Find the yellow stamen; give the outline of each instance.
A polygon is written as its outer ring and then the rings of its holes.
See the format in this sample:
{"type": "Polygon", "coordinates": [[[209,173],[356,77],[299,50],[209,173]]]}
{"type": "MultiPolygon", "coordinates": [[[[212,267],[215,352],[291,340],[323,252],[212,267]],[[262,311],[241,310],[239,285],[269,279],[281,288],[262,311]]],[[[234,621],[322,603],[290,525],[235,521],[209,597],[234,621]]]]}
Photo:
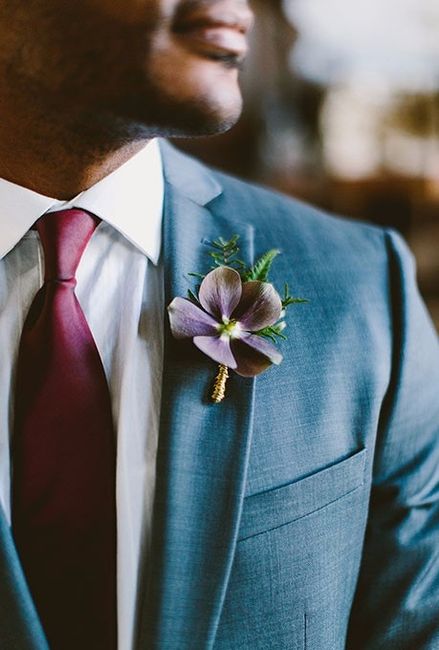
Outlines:
{"type": "Polygon", "coordinates": [[[223,325],[218,325],[218,329],[221,335],[232,338],[236,338],[241,328],[238,322],[234,320],[229,320],[223,317],[223,325]]]}

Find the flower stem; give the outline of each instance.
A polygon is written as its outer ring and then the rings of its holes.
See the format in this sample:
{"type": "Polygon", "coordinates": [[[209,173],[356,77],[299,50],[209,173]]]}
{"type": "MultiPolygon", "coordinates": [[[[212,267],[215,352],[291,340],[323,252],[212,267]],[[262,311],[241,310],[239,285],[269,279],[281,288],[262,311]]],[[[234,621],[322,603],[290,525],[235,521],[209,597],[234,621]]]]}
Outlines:
{"type": "Polygon", "coordinates": [[[217,376],[216,376],[212,394],[211,398],[213,402],[217,404],[222,402],[225,396],[226,388],[226,383],[229,376],[228,367],[221,364],[219,367],[217,376]]]}

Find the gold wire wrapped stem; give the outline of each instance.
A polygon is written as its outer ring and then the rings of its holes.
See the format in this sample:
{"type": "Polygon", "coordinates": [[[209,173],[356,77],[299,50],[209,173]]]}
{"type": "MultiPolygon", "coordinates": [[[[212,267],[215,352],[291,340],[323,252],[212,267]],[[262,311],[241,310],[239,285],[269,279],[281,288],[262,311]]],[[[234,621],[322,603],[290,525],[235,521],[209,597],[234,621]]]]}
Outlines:
{"type": "Polygon", "coordinates": [[[229,374],[228,367],[224,365],[220,365],[218,371],[215,381],[211,398],[214,403],[218,404],[222,402],[225,396],[226,390],[226,384],[229,374]]]}

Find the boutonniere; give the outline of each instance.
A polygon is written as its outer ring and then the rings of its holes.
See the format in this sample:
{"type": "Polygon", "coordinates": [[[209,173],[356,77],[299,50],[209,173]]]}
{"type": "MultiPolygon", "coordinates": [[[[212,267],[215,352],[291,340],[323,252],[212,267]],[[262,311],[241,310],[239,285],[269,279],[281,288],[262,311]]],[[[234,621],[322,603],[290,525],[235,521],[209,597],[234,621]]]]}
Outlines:
{"type": "Polygon", "coordinates": [[[169,305],[168,310],[172,334],[176,339],[192,338],[195,346],[219,365],[213,388],[212,401],[218,403],[224,399],[227,379],[231,370],[244,377],[253,377],[264,371],[273,364],[279,365],[284,359],[275,345],[280,339],[286,339],[284,332],[286,325],[285,318],[288,307],[294,304],[308,302],[304,299],[291,297],[286,283],[282,297],[269,280],[269,273],[273,263],[280,251],[276,249],[269,250],[252,266],[248,266],[239,258],[238,235],[234,235],[230,240],[220,239],[206,242],[210,249],[209,254],[213,264],[208,274],[189,273],[201,281],[194,291],[189,290],[187,298],[175,297],[169,305]]]}

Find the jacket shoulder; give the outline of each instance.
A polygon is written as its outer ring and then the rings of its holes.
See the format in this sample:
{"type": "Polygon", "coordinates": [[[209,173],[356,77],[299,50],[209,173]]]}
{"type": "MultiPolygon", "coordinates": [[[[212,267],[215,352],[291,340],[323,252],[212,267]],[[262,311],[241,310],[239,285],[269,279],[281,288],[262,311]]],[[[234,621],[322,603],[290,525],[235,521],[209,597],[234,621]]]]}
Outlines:
{"type": "Polygon", "coordinates": [[[224,191],[215,199],[212,210],[226,217],[232,214],[234,223],[250,224],[256,230],[258,238],[277,241],[284,248],[299,246],[303,254],[307,249],[315,255],[319,252],[331,251],[339,263],[347,256],[351,258],[359,255],[363,258],[378,254],[387,258],[386,243],[387,231],[383,228],[361,221],[335,215],[291,197],[261,186],[246,182],[214,170],[213,175],[224,191]]]}

